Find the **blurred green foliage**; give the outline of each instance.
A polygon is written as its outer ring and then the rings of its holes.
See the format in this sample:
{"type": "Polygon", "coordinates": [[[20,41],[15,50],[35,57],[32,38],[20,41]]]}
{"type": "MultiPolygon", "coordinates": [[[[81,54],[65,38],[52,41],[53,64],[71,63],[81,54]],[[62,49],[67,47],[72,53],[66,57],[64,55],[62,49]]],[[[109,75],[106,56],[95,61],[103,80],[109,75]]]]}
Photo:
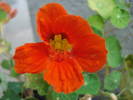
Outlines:
{"type": "Polygon", "coordinates": [[[128,24],[130,20],[131,17],[129,11],[122,9],[121,9],[117,7],[117,8],[114,9],[111,17],[110,20],[112,24],[113,25],[118,28],[126,28],[124,27],[128,26],[128,24]]]}
{"type": "Polygon", "coordinates": [[[8,85],[8,89],[4,92],[4,96],[2,96],[2,98],[0,100],[21,100],[22,96],[20,95],[22,91],[22,87],[23,83],[19,82],[9,82],[8,85]]]}
{"type": "Polygon", "coordinates": [[[113,91],[119,87],[121,78],[121,72],[115,71],[114,71],[109,74],[105,76],[104,83],[104,89],[109,91],[113,91]]]}
{"type": "Polygon", "coordinates": [[[7,19],[7,13],[1,9],[0,10],[0,23],[7,19]]]}
{"type": "Polygon", "coordinates": [[[43,78],[43,74],[27,74],[25,75],[27,79],[26,80],[24,86],[27,88],[29,88],[37,90],[40,95],[46,95],[48,92],[49,85],[45,82],[43,78]]]}
{"type": "MultiPolygon", "coordinates": [[[[5,40],[0,37],[0,55],[4,53],[10,52],[11,48],[11,44],[5,40]]],[[[1,36],[1,35],[0,34],[0,36],[1,36]]]]}

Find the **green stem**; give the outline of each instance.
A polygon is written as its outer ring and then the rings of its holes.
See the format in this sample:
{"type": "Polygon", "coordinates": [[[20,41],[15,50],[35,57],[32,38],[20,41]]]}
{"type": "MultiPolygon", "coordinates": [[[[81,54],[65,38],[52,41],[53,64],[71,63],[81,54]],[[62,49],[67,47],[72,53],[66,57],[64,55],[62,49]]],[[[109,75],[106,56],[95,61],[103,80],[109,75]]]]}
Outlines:
{"type": "Polygon", "coordinates": [[[4,27],[2,23],[0,23],[0,38],[2,38],[4,34],[4,27]]]}
{"type": "Polygon", "coordinates": [[[110,72],[110,68],[107,64],[105,67],[105,75],[108,75],[110,72]]]}
{"type": "Polygon", "coordinates": [[[126,63],[125,64],[125,69],[127,73],[127,87],[129,85],[130,81],[130,72],[129,74],[130,69],[128,67],[126,63]]]}
{"type": "Polygon", "coordinates": [[[126,88],[122,89],[121,91],[117,96],[119,97],[128,89],[126,88]]]}
{"type": "Polygon", "coordinates": [[[116,95],[113,93],[102,91],[101,90],[101,94],[111,98],[111,100],[118,100],[117,95],[116,95]]]}

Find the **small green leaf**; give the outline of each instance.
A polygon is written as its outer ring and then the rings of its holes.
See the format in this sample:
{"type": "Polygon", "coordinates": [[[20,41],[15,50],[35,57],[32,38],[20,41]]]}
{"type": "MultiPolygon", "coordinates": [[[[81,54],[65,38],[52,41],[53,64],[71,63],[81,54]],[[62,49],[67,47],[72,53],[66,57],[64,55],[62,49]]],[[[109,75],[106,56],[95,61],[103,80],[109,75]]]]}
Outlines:
{"type": "Polygon", "coordinates": [[[10,75],[13,77],[17,77],[21,75],[22,74],[18,74],[15,70],[13,66],[11,69],[11,71],[10,75]]]}
{"type": "Polygon", "coordinates": [[[113,11],[112,16],[111,14],[111,19],[110,19],[112,24],[116,27],[119,28],[126,28],[124,27],[128,26],[128,24],[130,20],[131,16],[130,16],[129,12],[123,9],[117,8],[116,7],[113,11]]]}
{"type": "Polygon", "coordinates": [[[40,95],[44,95],[47,94],[47,93],[49,86],[44,80],[43,78],[43,74],[26,74],[26,77],[27,79],[24,85],[26,88],[29,88],[37,90],[40,95]]]}
{"type": "Polygon", "coordinates": [[[119,66],[122,62],[123,60],[121,56],[121,47],[118,40],[113,36],[109,36],[111,37],[107,37],[106,40],[106,46],[108,51],[107,60],[109,66],[114,67],[119,67],[119,66]]]}
{"type": "Polygon", "coordinates": [[[1,9],[0,10],[0,22],[1,22],[7,19],[7,13],[1,9]]]}
{"type": "Polygon", "coordinates": [[[78,95],[75,93],[67,94],[61,93],[57,93],[53,91],[49,92],[49,94],[47,95],[47,99],[50,100],[78,100],[78,95]]]}
{"type": "Polygon", "coordinates": [[[12,59],[8,60],[6,59],[1,62],[1,66],[6,69],[11,69],[9,68],[13,67],[13,60],[12,59]]]}
{"type": "Polygon", "coordinates": [[[84,84],[81,88],[76,91],[77,94],[90,94],[95,95],[99,92],[100,86],[100,84],[101,86],[100,81],[97,75],[95,74],[85,74],[84,76],[84,80],[85,80],[84,84]]]}
{"type": "Polygon", "coordinates": [[[20,93],[22,89],[23,83],[19,82],[9,82],[8,85],[8,89],[9,89],[13,91],[15,92],[13,93],[19,94],[20,93]]]}
{"type": "Polygon", "coordinates": [[[113,1],[115,0],[105,0],[107,1],[103,0],[88,0],[88,4],[91,9],[97,11],[101,16],[105,18],[109,18],[111,15],[113,10],[116,6],[115,2],[113,1]]]}
{"type": "Polygon", "coordinates": [[[104,37],[104,36],[103,32],[102,32],[97,29],[93,27],[92,27],[94,32],[99,35],[99,36],[104,37]]]}
{"type": "Polygon", "coordinates": [[[112,91],[118,88],[120,84],[121,76],[121,72],[113,71],[115,72],[111,72],[109,75],[105,76],[104,83],[104,89],[109,90],[107,91],[112,91]]]}
{"type": "Polygon", "coordinates": [[[93,27],[103,32],[104,28],[104,21],[101,16],[97,15],[93,15],[89,17],[88,20],[89,24],[93,27]]]}

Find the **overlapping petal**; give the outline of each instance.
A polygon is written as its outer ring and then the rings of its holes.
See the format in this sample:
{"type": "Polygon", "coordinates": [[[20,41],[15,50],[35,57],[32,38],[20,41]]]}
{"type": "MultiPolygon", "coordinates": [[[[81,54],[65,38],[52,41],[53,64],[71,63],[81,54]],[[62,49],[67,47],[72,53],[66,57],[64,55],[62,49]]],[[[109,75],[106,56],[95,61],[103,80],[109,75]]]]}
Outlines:
{"type": "Polygon", "coordinates": [[[70,93],[81,87],[83,85],[84,79],[83,81],[82,71],[81,67],[77,61],[71,58],[68,58],[61,62],[53,61],[51,63],[47,68],[47,69],[44,74],[44,79],[51,85],[52,85],[55,91],[58,92],[70,93]]]}
{"type": "Polygon", "coordinates": [[[47,59],[49,54],[49,46],[48,46],[44,43],[29,43],[17,48],[15,54],[14,58],[15,62],[15,69],[17,73],[39,73],[43,71],[44,70],[47,63],[47,59]]]}
{"type": "Polygon", "coordinates": [[[64,34],[69,41],[73,46],[72,52],[73,56],[78,58],[78,60],[81,64],[83,67],[85,71],[91,72],[95,72],[99,70],[103,67],[106,62],[106,55],[107,53],[105,45],[105,40],[99,36],[93,33],[92,29],[89,25],[83,18],[76,16],[71,15],[68,15],[60,17],[56,20],[54,29],[55,35],[56,33],[60,33],[64,34]]]}
{"type": "Polygon", "coordinates": [[[55,3],[50,3],[40,8],[37,14],[37,30],[42,40],[46,40],[48,39],[50,34],[53,32],[52,29],[53,22],[59,17],[65,15],[67,15],[67,13],[63,6],[59,5],[61,4],[55,3]]]}
{"type": "Polygon", "coordinates": [[[59,17],[56,21],[55,20],[53,31],[55,32],[52,34],[62,34],[73,46],[73,48],[80,43],[86,42],[83,40],[88,37],[88,35],[93,33],[93,30],[92,29],[86,20],[85,21],[82,17],[78,16],[70,15],[67,15],[59,17]]]}

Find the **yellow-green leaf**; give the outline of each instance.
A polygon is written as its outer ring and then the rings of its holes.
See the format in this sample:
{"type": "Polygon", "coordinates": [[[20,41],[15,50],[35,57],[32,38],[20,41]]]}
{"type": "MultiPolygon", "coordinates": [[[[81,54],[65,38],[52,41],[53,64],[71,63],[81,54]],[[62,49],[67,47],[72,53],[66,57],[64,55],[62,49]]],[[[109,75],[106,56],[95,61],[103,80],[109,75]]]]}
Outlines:
{"type": "Polygon", "coordinates": [[[113,10],[116,6],[115,2],[113,1],[115,0],[105,0],[107,1],[103,0],[88,0],[88,6],[93,10],[97,11],[101,16],[105,18],[109,18],[111,15],[113,10]]]}

